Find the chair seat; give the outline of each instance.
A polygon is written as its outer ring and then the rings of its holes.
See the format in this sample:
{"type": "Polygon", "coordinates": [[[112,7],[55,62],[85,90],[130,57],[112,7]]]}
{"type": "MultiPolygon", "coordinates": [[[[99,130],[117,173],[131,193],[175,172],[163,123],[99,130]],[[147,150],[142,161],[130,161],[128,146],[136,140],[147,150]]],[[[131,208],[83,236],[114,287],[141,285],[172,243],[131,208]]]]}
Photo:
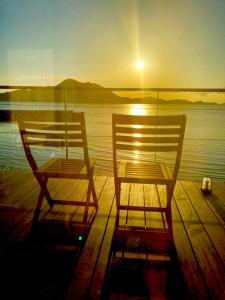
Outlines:
{"type": "MultiPolygon", "coordinates": [[[[63,177],[70,178],[87,178],[88,175],[86,165],[84,160],[74,159],[57,158],[53,158],[49,160],[46,163],[39,168],[34,172],[38,175],[46,177],[65,178],[63,177]]],[[[90,166],[91,170],[94,166],[95,162],[95,160],[90,160],[90,166]]]]}
{"type": "Polygon", "coordinates": [[[134,162],[120,161],[118,167],[118,179],[122,182],[137,182],[139,181],[139,179],[142,184],[144,180],[147,183],[152,182],[152,183],[156,182],[158,183],[161,181],[162,184],[173,180],[171,173],[168,167],[165,163],[159,163],[151,162],[147,163],[143,162],[134,162]]]}

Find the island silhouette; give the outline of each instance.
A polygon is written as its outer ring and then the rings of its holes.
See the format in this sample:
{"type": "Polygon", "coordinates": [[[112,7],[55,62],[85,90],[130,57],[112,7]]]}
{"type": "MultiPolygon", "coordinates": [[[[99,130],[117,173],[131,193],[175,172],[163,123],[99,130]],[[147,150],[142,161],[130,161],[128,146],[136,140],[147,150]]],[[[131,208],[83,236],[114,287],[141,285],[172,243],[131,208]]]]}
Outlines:
{"type": "MultiPolygon", "coordinates": [[[[67,101],[69,103],[108,103],[112,104],[131,103],[156,104],[156,97],[147,97],[137,98],[123,97],[118,95],[111,91],[106,89],[100,85],[95,83],[87,82],[80,82],[74,79],[66,79],[54,87],[48,87],[22,88],[6,92],[0,93],[0,101],[31,102],[63,102],[67,101]]],[[[213,105],[218,104],[214,102],[210,102],[197,101],[193,102],[185,99],[178,99],[166,100],[162,98],[157,99],[158,104],[191,104],[213,105]]]]}

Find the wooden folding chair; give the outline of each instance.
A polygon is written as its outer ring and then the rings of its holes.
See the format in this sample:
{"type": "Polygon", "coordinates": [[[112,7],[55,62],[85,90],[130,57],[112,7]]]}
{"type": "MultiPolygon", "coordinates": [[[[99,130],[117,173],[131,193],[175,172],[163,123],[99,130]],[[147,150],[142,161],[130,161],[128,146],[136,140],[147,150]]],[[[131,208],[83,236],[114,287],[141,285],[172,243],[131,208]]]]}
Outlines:
{"type": "Polygon", "coordinates": [[[186,115],[168,116],[142,116],[113,114],[112,119],[113,153],[114,176],[116,197],[117,211],[115,228],[117,233],[124,233],[126,236],[139,235],[145,240],[152,238],[160,239],[173,242],[172,220],[171,211],[171,202],[180,164],[183,141],[186,122],[186,115]],[[154,205],[142,203],[141,205],[133,205],[129,203],[121,203],[121,186],[123,183],[151,185],[155,188],[159,185],[166,187],[166,205],[157,207],[154,205]],[[164,228],[148,228],[145,219],[143,228],[128,226],[127,223],[120,225],[120,215],[122,211],[143,212],[143,216],[149,215],[149,212],[159,212],[165,221],[164,228]],[[174,151],[174,163],[170,165],[171,155],[174,151]],[[165,159],[170,161],[164,162],[165,159]]]}
{"type": "Polygon", "coordinates": [[[44,196],[51,207],[55,204],[81,206],[85,206],[84,215],[84,221],[87,221],[88,210],[89,206],[94,206],[97,210],[98,204],[93,179],[94,166],[95,162],[94,160],[89,160],[85,121],[84,113],[75,113],[71,111],[24,111],[18,114],[18,123],[23,145],[27,159],[38,182],[41,188],[33,220],[33,224],[37,223],[44,196]],[[49,178],[62,178],[88,180],[88,186],[86,198],[86,201],[66,200],[62,200],[52,199],[47,184],[49,178]],[[45,147],[55,149],[51,147],[57,147],[56,150],[61,146],[65,152],[65,157],[53,157],[48,159],[45,163],[40,165],[35,158],[34,149],[36,150],[45,147]],[[82,150],[79,158],[68,158],[70,148],[79,148],[82,150]],[[93,197],[93,203],[90,199],[91,192],[93,197]]]}

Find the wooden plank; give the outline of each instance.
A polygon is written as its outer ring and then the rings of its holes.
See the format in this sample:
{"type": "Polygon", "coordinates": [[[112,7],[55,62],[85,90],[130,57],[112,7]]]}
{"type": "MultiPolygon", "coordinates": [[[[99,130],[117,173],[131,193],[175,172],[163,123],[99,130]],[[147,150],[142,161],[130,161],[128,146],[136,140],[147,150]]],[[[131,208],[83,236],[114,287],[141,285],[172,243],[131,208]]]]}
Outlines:
{"type": "Polygon", "coordinates": [[[19,195],[24,193],[24,189],[25,187],[30,185],[30,181],[34,181],[33,174],[30,172],[18,172],[14,173],[10,173],[14,175],[7,177],[7,180],[2,179],[1,184],[1,205],[7,204],[7,206],[14,205],[15,205],[15,199],[17,200],[20,199],[19,195]]]}
{"type": "MultiPolygon", "coordinates": [[[[197,299],[201,300],[205,299],[209,299],[207,288],[196,258],[195,254],[193,251],[186,228],[183,222],[183,214],[186,210],[186,203],[188,200],[186,196],[182,186],[177,182],[174,193],[174,198],[171,203],[172,207],[173,232],[175,245],[177,254],[187,289],[188,295],[188,299],[197,299]],[[178,207],[180,208],[178,211],[178,207]]],[[[188,222],[190,222],[186,216],[185,218],[186,222],[186,226],[189,226],[188,222]]],[[[191,220],[193,218],[190,214],[191,220]]]]}
{"type": "MultiPolygon", "coordinates": [[[[143,188],[143,184],[131,184],[129,206],[143,206],[144,208],[144,199],[143,195],[144,191],[143,188]]],[[[128,210],[127,222],[127,226],[136,226],[142,228],[142,229],[145,228],[145,215],[144,211],[134,211],[130,210],[129,212],[128,210]]]]}
{"type": "MultiPolygon", "coordinates": [[[[96,176],[94,182],[96,194],[98,199],[101,193],[106,182],[107,178],[106,176],[96,176]]],[[[83,207],[78,207],[72,219],[72,221],[77,222],[83,222],[84,212],[85,208],[83,207]]],[[[92,219],[96,210],[94,207],[89,207],[88,211],[88,215],[87,222],[92,222],[92,219]]],[[[83,197],[82,200],[85,201],[86,199],[86,193],[82,195],[84,196],[83,197]]],[[[91,194],[90,202],[94,203],[93,202],[93,198],[91,194]]],[[[86,191],[87,193],[87,186],[86,187],[86,191]]],[[[87,184],[87,182],[85,183],[87,184]]]]}
{"type": "MultiPolygon", "coordinates": [[[[31,175],[31,179],[24,182],[20,180],[20,189],[14,190],[8,195],[8,201],[10,205],[9,210],[9,218],[11,219],[5,220],[11,224],[5,228],[7,235],[7,239],[1,249],[3,252],[7,250],[9,246],[12,246],[12,244],[15,244],[22,240],[26,234],[30,231],[31,227],[31,223],[34,213],[34,209],[36,205],[37,199],[40,189],[33,176],[31,175]]],[[[47,202],[45,205],[47,206],[47,202]]]]}
{"type": "MultiPolygon", "coordinates": [[[[220,246],[219,243],[221,232],[218,236],[217,229],[220,225],[222,229],[221,216],[211,201],[217,200],[222,207],[222,200],[224,196],[224,187],[223,183],[213,183],[213,194],[204,200],[196,183],[184,183],[185,191],[183,185],[178,182],[174,195],[175,199],[172,203],[173,223],[175,244],[180,263],[188,290],[189,299],[224,299],[224,268],[221,256],[224,256],[223,239],[220,246]],[[206,210],[210,215],[204,215],[206,210]],[[217,220],[217,224],[214,229],[215,220],[217,220]],[[219,188],[215,188],[218,184],[219,188]],[[220,258],[218,254],[220,251],[220,258]]],[[[7,236],[3,236],[1,247],[1,253],[16,243],[24,239],[29,232],[32,218],[38,195],[39,187],[32,174],[21,171],[18,173],[1,173],[1,181],[0,183],[2,194],[0,194],[1,199],[2,211],[0,208],[0,219],[8,221],[7,228],[7,236]]],[[[86,254],[86,259],[82,262],[88,265],[83,270],[87,270],[87,278],[80,267],[81,275],[73,277],[73,281],[78,281],[82,280],[86,283],[80,286],[87,286],[87,293],[83,299],[85,299],[86,295],[96,297],[101,293],[102,284],[101,283],[104,276],[104,269],[108,254],[107,250],[111,241],[111,234],[113,230],[113,219],[107,219],[110,209],[108,201],[112,204],[113,193],[114,191],[113,178],[110,184],[106,185],[100,197],[103,201],[106,209],[102,209],[102,216],[96,224],[92,237],[92,244],[98,242],[96,246],[87,245],[86,254]],[[88,275],[89,267],[91,271],[88,275]]],[[[54,183],[50,181],[50,190],[59,192],[60,197],[65,195],[64,192],[68,195],[74,191],[74,186],[69,184],[62,187],[62,183],[54,187],[54,183]]],[[[60,219],[64,220],[64,209],[68,207],[59,205],[58,215],[56,219],[60,219]]],[[[41,214],[41,218],[45,214],[49,207],[44,199],[41,214]]],[[[130,184],[125,184],[124,199],[128,200],[130,184]]],[[[116,295],[121,298],[127,299],[128,295],[116,295]]],[[[99,182],[95,188],[101,190],[99,182]]],[[[79,299],[71,297],[70,299],[79,299]]],[[[126,211],[124,211],[125,215],[126,220],[126,211]]]]}
{"type": "MultiPolygon", "coordinates": [[[[210,240],[206,232],[204,227],[198,217],[195,210],[192,205],[189,198],[185,194],[182,198],[178,198],[176,202],[186,229],[190,243],[192,247],[196,257],[205,281],[211,296],[214,299],[220,299],[225,292],[224,287],[225,275],[224,271],[224,267],[221,263],[221,259],[218,254],[210,240]],[[212,273],[213,274],[213,281],[212,278],[212,273]]],[[[176,199],[176,193],[175,196],[176,199]]]]}
{"type": "MultiPolygon", "coordinates": [[[[45,216],[42,220],[41,224],[39,224],[39,233],[41,230],[41,237],[45,238],[44,242],[48,238],[49,242],[53,241],[53,246],[57,245],[56,243],[62,242],[60,248],[64,248],[66,244],[70,243],[74,244],[75,240],[82,235],[84,242],[88,235],[93,221],[93,211],[89,210],[89,219],[84,222],[84,208],[79,215],[80,206],[72,205],[54,205],[45,216]]],[[[83,203],[85,202],[87,191],[87,180],[75,180],[66,179],[62,180],[58,180],[58,185],[54,192],[53,197],[62,198],[63,200],[74,199],[79,200],[83,203]]],[[[106,177],[99,177],[100,180],[97,180],[97,186],[96,193],[98,197],[101,190],[106,180],[106,177]]]]}
{"type": "Polygon", "coordinates": [[[169,278],[168,277],[168,272],[165,267],[157,270],[156,267],[151,267],[153,268],[149,270],[148,275],[150,298],[151,299],[157,299],[164,300],[168,299],[167,295],[166,295],[168,287],[169,278]]]}
{"type": "MultiPolygon", "coordinates": [[[[128,183],[123,183],[122,185],[121,183],[121,188],[120,203],[123,205],[128,205],[129,201],[130,191],[131,185],[128,183]]],[[[121,210],[120,213],[119,222],[119,226],[125,226],[127,223],[127,210],[121,210]]]]}
{"type": "MultiPolygon", "coordinates": [[[[132,259],[136,258],[141,259],[146,259],[146,249],[139,251],[139,247],[141,246],[141,239],[137,236],[127,236],[125,239],[124,247],[124,251],[122,252],[123,258],[132,259]]],[[[128,210],[127,217],[127,226],[132,228],[133,227],[141,229],[139,230],[144,230],[146,225],[145,220],[145,213],[144,211],[132,210],[128,210]]],[[[144,208],[144,185],[142,184],[131,184],[130,190],[129,205],[130,206],[143,206],[144,208]]]]}
{"type": "MultiPolygon", "coordinates": [[[[145,206],[161,207],[160,206],[160,204],[158,194],[155,185],[144,185],[145,201],[145,206]]],[[[146,212],[146,225],[147,229],[150,228],[165,228],[165,225],[162,216],[162,214],[158,212],[146,212]]]]}
{"type": "MultiPolygon", "coordinates": [[[[64,179],[59,178],[61,179],[49,179],[54,182],[55,182],[55,186],[54,189],[50,187],[49,190],[51,195],[53,199],[57,199],[66,200],[70,199],[72,194],[77,190],[81,182],[80,180],[64,179]]],[[[45,216],[43,216],[42,221],[52,220],[63,221],[69,225],[71,219],[75,212],[77,208],[76,206],[56,205],[58,204],[54,205],[53,206],[53,207],[49,209],[45,216]]]]}
{"type": "Polygon", "coordinates": [[[19,171],[11,172],[13,171],[9,170],[5,169],[7,170],[2,171],[4,170],[0,170],[0,186],[3,186],[1,185],[5,183],[3,182],[7,182],[11,179],[9,178],[13,178],[17,175],[15,174],[21,174],[21,172],[19,171]]]}
{"type": "Polygon", "coordinates": [[[214,182],[212,188],[213,189],[212,193],[216,195],[223,205],[225,206],[225,189],[223,184],[219,182],[214,182]]]}
{"type": "MultiPolygon", "coordinates": [[[[225,228],[225,207],[215,193],[213,192],[205,197],[200,192],[201,187],[201,183],[200,182],[196,182],[194,183],[199,192],[204,199],[204,200],[213,212],[216,217],[223,227],[225,228]]],[[[224,192],[225,194],[225,189],[224,192]]]]}
{"type": "Polygon", "coordinates": [[[110,252],[113,235],[115,222],[116,212],[116,203],[115,198],[113,204],[112,208],[104,237],[99,256],[96,266],[91,286],[90,293],[89,295],[90,299],[96,300],[101,298],[104,286],[103,286],[107,268],[110,252]]]}
{"type": "Polygon", "coordinates": [[[108,178],[103,190],[100,196],[99,201],[99,209],[86,242],[77,266],[75,271],[68,291],[67,298],[68,300],[77,299],[86,299],[89,292],[91,280],[92,280],[97,260],[102,243],[105,231],[105,228],[108,221],[108,216],[111,209],[112,203],[114,196],[114,183],[113,178],[108,178]]]}
{"type": "Polygon", "coordinates": [[[221,263],[225,265],[225,231],[207,204],[205,200],[199,192],[193,182],[189,181],[182,181],[183,186],[193,205],[209,237],[216,249],[218,253],[221,258],[221,263]]]}

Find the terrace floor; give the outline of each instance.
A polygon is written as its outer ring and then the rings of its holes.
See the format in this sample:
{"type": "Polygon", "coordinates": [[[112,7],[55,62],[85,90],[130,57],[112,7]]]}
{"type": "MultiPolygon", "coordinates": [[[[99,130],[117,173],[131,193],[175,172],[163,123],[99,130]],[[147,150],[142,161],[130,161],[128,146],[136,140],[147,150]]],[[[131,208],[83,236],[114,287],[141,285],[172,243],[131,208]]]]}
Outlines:
{"type": "MultiPolygon", "coordinates": [[[[135,238],[127,239],[121,247],[117,249],[113,237],[116,209],[114,191],[114,182],[112,177],[95,176],[95,186],[99,203],[99,208],[96,215],[93,209],[89,209],[89,216],[87,224],[83,222],[83,208],[57,205],[50,209],[44,200],[37,231],[31,230],[31,222],[39,191],[39,187],[32,174],[27,171],[5,171],[0,173],[0,261],[1,299],[74,299],[200,299],[225,299],[225,182],[213,182],[213,192],[205,199],[200,192],[200,183],[192,181],[177,181],[172,203],[173,229],[176,249],[172,251],[153,251],[149,248],[144,249],[139,247],[139,241],[135,238]]],[[[54,180],[49,183],[49,187],[54,197],[71,199],[75,194],[78,201],[84,199],[86,191],[86,183],[82,181],[62,180],[58,181],[54,180]]],[[[163,190],[156,190],[154,186],[149,189],[142,185],[136,185],[130,189],[130,185],[126,185],[123,190],[123,199],[128,199],[135,204],[144,196],[146,200],[158,202],[157,194],[164,195],[163,190]]],[[[145,222],[149,226],[162,226],[163,219],[154,213],[150,215],[129,214],[123,214],[122,222],[138,226],[145,222]]]]}

